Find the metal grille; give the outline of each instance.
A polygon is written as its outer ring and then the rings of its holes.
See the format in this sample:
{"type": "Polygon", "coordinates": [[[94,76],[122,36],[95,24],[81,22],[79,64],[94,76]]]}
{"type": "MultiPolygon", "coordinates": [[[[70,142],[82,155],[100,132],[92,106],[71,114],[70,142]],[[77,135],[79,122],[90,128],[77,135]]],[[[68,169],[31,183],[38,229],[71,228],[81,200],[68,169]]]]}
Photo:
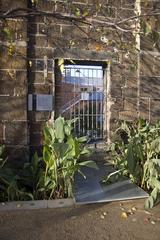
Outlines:
{"type": "Polygon", "coordinates": [[[104,118],[103,107],[104,103],[103,74],[103,70],[102,66],[94,66],[72,65],[65,65],[65,69],[61,79],[58,84],[59,92],[56,91],[59,96],[58,108],[57,109],[60,115],[64,116],[66,119],[70,119],[77,118],[74,128],[76,136],[82,136],[87,135],[90,140],[94,141],[103,138],[103,122],[104,118]]]}

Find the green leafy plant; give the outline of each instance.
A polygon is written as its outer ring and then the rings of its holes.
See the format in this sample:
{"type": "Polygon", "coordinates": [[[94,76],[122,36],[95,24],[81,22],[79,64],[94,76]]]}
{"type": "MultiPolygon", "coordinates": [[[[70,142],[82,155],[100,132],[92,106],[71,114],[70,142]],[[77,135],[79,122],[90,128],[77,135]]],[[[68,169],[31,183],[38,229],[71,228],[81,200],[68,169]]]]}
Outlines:
{"type": "Polygon", "coordinates": [[[2,144],[0,147],[0,201],[8,201],[19,200],[23,200],[27,198],[25,197],[30,197],[30,194],[26,192],[24,188],[21,187],[20,182],[19,183],[20,178],[7,164],[7,160],[2,157],[4,149],[4,147],[2,144]]]}
{"type": "Polygon", "coordinates": [[[83,175],[81,171],[81,167],[84,166],[90,167],[97,168],[97,165],[92,161],[86,161],[80,162],[80,156],[84,155],[89,153],[85,147],[83,143],[86,141],[86,137],[76,138],[72,133],[73,125],[76,120],[65,120],[61,117],[56,119],[54,124],[51,122],[47,122],[44,128],[44,136],[43,159],[46,165],[44,178],[45,186],[45,193],[50,197],[48,198],[67,197],[65,196],[71,197],[73,193],[73,185],[75,173],[79,172],[83,175]]]}
{"type": "Polygon", "coordinates": [[[54,123],[50,121],[47,122],[44,127],[44,137],[43,154],[40,158],[37,153],[34,154],[30,162],[25,164],[22,170],[20,175],[16,174],[14,170],[9,167],[6,160],[1,157],[3,153],[4,148],[2,145],[0,148],[0,201],[20,200],[43,199],[49,199],[67,197],[72,197],[73,193],[73,186],[75,174],[77,172],[81,173],[85,177],[80,169],[85,166],[90,167],[97,168],[96,162],[90,161],[81,161],[80,158],[81,156],[89,153],[84,144],[86,140],[86,137],[76,138],[72,133],[73,125],[76,120],[71,120],[65,121],[63,117],[58,117],[54,123]]]}
{"type": "Polygon", "coordinates": [[[25,163],[24,167],[20,180],[22,187],[23,185],[29,194],[30,198],[31,199],[41,199],[43,198],[44,184],[44,169],[42,159],[38,156],[37,152],[35,152],[30,162],[26,163],[25,163]]]}
{"type": "Polygon", "coordinates": [[[145,205],[146,208],[151,208],[155,204],[160,201],[160,122],[153,125],[149,124],[147,121],[140,119],[139,121],[132,123],[122,122],[120,127],[116,130],[115,135],[116,137],[113,143],[110,145],[108,150],[111,151],[113,159],[113,164],[119,169],[102,180],[106,182],[115,175],[117,175],[117,180],[120,175],[129,177],[130,179],[145,190],[147,190],[150,194],[149,198],[146,200],[145,205]]]}

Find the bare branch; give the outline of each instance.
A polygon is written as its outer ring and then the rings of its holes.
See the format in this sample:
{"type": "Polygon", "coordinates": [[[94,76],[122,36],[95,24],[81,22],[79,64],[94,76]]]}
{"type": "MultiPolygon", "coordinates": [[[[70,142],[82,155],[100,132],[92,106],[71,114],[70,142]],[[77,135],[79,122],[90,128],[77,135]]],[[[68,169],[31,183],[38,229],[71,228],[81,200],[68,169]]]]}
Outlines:
{"type": "Polygon", "coordinates": [[[147,14],[135,15],[128,18],[126,18],[122,20],[113,22],[111,19],[109,22],[109,18],[107,21],[96,17],[78,17],[72,14],[66,14],[58,12],[51,12],[43,11],[35,9],[29,8],[14,8],[16,9],[12,9],[6,12],[0,12],[0,19],[17,18],[24,18],[40,16],[52,17],[58,19],[73,22],[77,22],[82,23],[88,25],[96,24],[98,25],[110,27],[110,28],[122,31],[123,32],[131,32],[133,31],[133,27],[125,27],[121,25],[130,21],[132,21],[140,18],[154,16],[159,16],[160,14],[160,12],[152,12],[147,14]]]}
{"type": "Polygon", "coordinates": [[[99,25],[108,26],[118,30],[126,32],[131,31],[131,29],[126,29],[119,26],[115,23],[107,21],[101,20],[95,18],[91,18],[77,17],[74,15],[68,14],[64,14],[57,12],[51,12],[41,11],[36,9],[22,8],[17,8],[0,14],[0,19],[17,18],[23,18],[40,16],[44,16],[51,17],[62,20],[78,22],[88,25],[92,25],[92,23],[99,24],[99,25]]]}
{"type": "Polygon", "coordinates": [[[126,22],[133,20],[134,20],[145,17],[156,16],[160,16],[160,12],[153,12],[151,13],[138,15],[132,16],[128,18],[122,20],[118,22],[117,21],[117,25],[119,25],[126,22]]]}

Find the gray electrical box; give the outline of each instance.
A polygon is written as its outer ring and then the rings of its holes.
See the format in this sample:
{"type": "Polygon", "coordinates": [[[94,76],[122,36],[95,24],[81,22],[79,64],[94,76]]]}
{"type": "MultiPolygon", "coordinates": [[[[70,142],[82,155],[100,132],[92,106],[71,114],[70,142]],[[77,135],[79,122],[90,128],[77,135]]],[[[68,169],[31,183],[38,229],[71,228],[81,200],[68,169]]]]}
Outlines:
{"type": "Polygon", "coordinates": [[[52,111],[53,109],[53,95],[45,94],[28,94],[28,111],[52,111]]]}

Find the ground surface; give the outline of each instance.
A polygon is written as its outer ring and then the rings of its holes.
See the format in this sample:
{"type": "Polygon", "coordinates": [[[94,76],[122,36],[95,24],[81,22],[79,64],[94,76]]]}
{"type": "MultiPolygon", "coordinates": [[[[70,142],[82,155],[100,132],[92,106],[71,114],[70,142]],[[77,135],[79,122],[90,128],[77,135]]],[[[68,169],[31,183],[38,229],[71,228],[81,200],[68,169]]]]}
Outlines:
{"type": "Polygon", "coordinates": [[[143,204],[144,200],[137,200],[120,204],[120,202],[105,204],[84,205],[78,207],[68,208],[50,209],[32,210],[0,211],[0,240],[72,240],[134,240],[132,239],[141,240],[160,240],[160,206],[158,206],[151,211],[147,212],[143,210],[143,204]],[[133,213],[131,215],[131,207],[133,213]]]}

